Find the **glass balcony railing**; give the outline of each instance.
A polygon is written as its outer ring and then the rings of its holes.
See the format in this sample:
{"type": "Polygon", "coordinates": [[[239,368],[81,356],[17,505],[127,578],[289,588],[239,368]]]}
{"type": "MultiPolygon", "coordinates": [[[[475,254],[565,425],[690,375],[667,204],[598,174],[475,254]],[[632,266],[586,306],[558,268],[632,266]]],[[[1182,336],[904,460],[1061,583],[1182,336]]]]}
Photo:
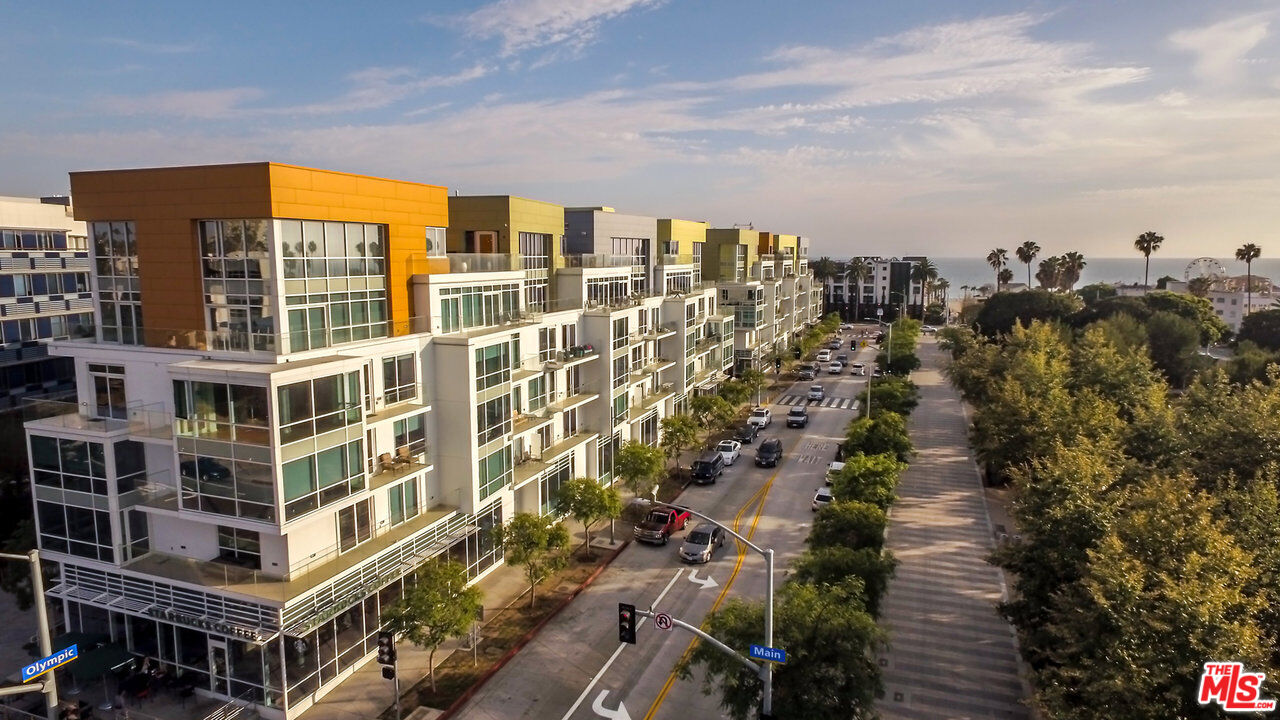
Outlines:
{"type": "Polygon", "coordinates": [[[125,431],[130,435],[164,440],[173,438],[173,417],[168,413],[156,410],[154,406],[142,406],[130,408],[115,409],[113,416],[91,412],[89,408],[73,402],[26,398],[22,407],[23,422],[38,421],[38,427],[96,432],[107,434],[125,431]]]}
{"type": "Polygon", "coordinates": [[[609,268],[632,267],[632,256],[618,255],[603,253],[594,254],[573,254],[564,256],[565,268],[609,268]]]}
{"type": "Polygon", "coordinates": [[[449,253],[447,257],[451,273],[484,272],[503,272],[523,269],[520,257],[501,253],[449,253]]]}

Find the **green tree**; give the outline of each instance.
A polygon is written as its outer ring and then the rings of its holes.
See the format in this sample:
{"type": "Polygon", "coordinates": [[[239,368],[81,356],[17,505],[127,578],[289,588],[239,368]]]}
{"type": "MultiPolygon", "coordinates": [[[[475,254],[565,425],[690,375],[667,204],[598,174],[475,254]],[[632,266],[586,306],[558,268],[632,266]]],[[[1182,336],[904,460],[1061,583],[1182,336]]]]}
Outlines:
{"type": "Polygon", "coordinates": [[[881,602],[898,563],[888,550],[877,551],[871,548],[852,548],[840,546],[810,548],[792,564],[792,581],[821,586],[837,586],[852,576],[863,583],[866,609],[874,617],[878,616],[881,602]]]}
{"type": "Polygon", "coordinates": [[[996,274],[996,282],[995,287],[996,293],[999,293],[1001,288],[1001,271],[1008,262],[1008,250],[1001,248],[996,248],[988,253],[986,260],[987,264],[991,266],[996,274]]]}
{"type": "Polygon", "coordinates": [[[704,394],[696,395],[689,400],[690,414],[705,428],[709,430],[727,427],[734,419],[736,414],[735,406],[719,395],[704,394]]]}
{"type": "Polygon", "coordinates": [[[870,400],[872,408],[878,411],[883,410],[894,412],[904,416],[910,414],[918,404],[919,398],[919,388],[906,377],[892,376],[887,376],[874,380],[870,386],[870,400]]]}
{"type": "Polygon", "coordinates": [[[813,275],[816,280],[823,280],[837,276],[838,264],[827,256],[822,256],[810,262],[810,268],[813,275]]]}
{"type": "Polygon", "coordinates": [[[739,379],[746,385],[750,396],[757,398],[757,403],[761,391],[768,385],[768,380],[764,373],[757,369],[753,368],[746,368],[740,375],[739,379]]]}
{"type": "Polygon", "coordinates": [[[1266,381],[1256,381],[1243,386],[1233,385],[1221,369],[1200,373],[1183,395],[1179,409],[1179,430],[1187,445],[1186,463],[1191,473],[1207,487],[1214,487],[1233,478],[1252,479],[1269,466],[1280,462],[1280,424],[1274,420],[1280,416],[1280,369],[1269,369],[1266,381]]]}
{"type": "Polygon", "coordinates": [[[1085,286],[1076,291],[1076,293],[1086,305],[1091,305],[1103,299],[1117,296],[1117,290],[1113,285],[1106,283],[1095,283],[1085,286]]]}
{"type": "Polygon", "coordinates": [[[1261,348],[1250,340],[1238,341],[1232,360],[1228,363],[1227,372],[1233,382],[1239,384],[1244,384],[1256,380],[1262,380],[1266,378],[1267,368],[1278,362],[1277,355],[1261,348]]]}
{"type": "Polygon", "coordinates": [[[1075,285],[1079,280],[1084,268],[1088,265],[1082,253],[1074,251],[1064,253],[1059,264],[1060,274],[1060,289],[1069,292],[1073,290],[1075,285]]]}
{"type": "Polygon", "coordinates": [[[1012,283],[1014,278],[1014,274],[1011,268],[1005,267],[1000,270],[998,274],[998,279],[1002,286],[1007,287],[1012,283]]]}
{"type": "Polygon", "coordinates": [[[570,543],[569,533],[561,522],[549,522],[548,518],[532,513],[516,513],[505,526],[498,526],[493,529],[496,544],[504,546],[506,561],[510,565],[523,568],[526,579],[529,583],[530,609],[535,607],[535,591],[537,584],[566,566],[567,560],[564,550],[570,543]]]}
{"type": "Polygon", "coordinates": [[[884,510],[871,503],[854,500],[841,500],[837,495],[835,501],[819,509],[807,540],[811,548],[829,547],[870,548],[879,551],[883,548],[885,527],[887,520],[884,510]]]}
{"type": "Polygon", "coordinates": [[[718,390],[718,394],[735,408],[746,403],[751,399],[752,392],[742,381],[734,379],[728,379],[722,382],[718,390]]]}
{"type": "Polygon", "coordinates": [[[624,486],[637,496],[644,494],[655,494],[665,469],[665,458],[663,450],[638,441],[627,441],[614,456],[614,472],[623,482],[624,486]]]}
{"type": "Polygon", "coordinates": [[[1011,331],[1016,324],[1029,325],[1033,320],[1052,321],[1063,321],[1079,310],[1080,302],[1075,296],[1036,289],[1023,292],[1000,294],[987,299],[982,305],[974,322],[977,330],[987,336],[993,338],[1011,331]]]}
{"type": "Polygon", "coordinates": [[[1175,387],[1183,387],[1189,379],[1193,371],[1203,364],[1198,353],[1200,346],[1200,332],[1193,321],[1170,312],[1160,311],[1152,314],[1146,322],[1149,340],[1150,354],[1153,362],[1165,375],[1175,387]]]}
{"type": "MultiPolygon", "coordinates": [[[[881,689],[880,673],[872,653],[884,643],[884,635],[858,601],[866,592],[856,578],[837,585],[820,587],[802,583],[784,583],[775,600],[774,645],[787,648],[788,662],[776,666],[773,677],[773,713],[777,718],[815,720],[868,720],[875,717],[875,696],[881,689]]],[[[708,643],[697,645],[681,669],[682,676],[689,679],[693,667],[701,666],[705,672],[702,690],[709,694],[719,689],[720,705],[732,720],[755,718],[761,707],[763,687],[759,676],[708,643]]],[[[706,619],[706,631],[729,646],[740,649],[762,641],[764,603],[733,598],[706,619]]]]}
{"type": "Polygon", "coordinates": [[[693,446],[697,442],[699,426],[697,422],[688,415],[678,414],[665,417],[660,421],[661,433],[660,446],[668,458],[674,460],[674,468],[677,472],[681,469],[680,456],[683,451],[693,446]]]}
{"type": "Polygon", "coordinates": [[[910,279],[921,286],[921,290],[919,302],[919,315],[923,318],[925,300],[930,291],[931,285],[939,278],[939,272],[935,263],[925,257],[917,262],[911,267],[910,279]]]}
{"type": "Polygon", "coordinates": [[[479,588],[468,585],[467,568],[454,561],[431,560],[415,571],[413,586],[407,588],[404,596],[381,615],[385,629],[404,637],[417,646],[428,650],[428,664],[431,689],[435,691],[434,654],[440,645],[449,639],[466,635],[478,616],[483,603],[483,595],[479,588]]]}
{"type": "Polygon", "coordinates": [[[1245,317],[1252,313],[1252,292],[1253,286],[1251,265],[1252,261],[1260,257],[1261,253],[1260,247],[1253,243],[1247,243],[1236,250],[1235,255],[1236,260],[1246,263],[1247,269],[1247,280],[1246,287],[1247,299],[1245,311],[1245,317]]]}
{"type": "Polygon", "coordinates": [[[1260,348],[1270,351],[1280,350],[1280,309],[1269,309],[1250,314],[1243,319],[1240,329],[1236,337],[1237,341],[1250,341],[1260,348]]]}
{"type": "Polygon", "coordinates": [[[1053,662],[1038,670],[1038,699],[1050,717],[1114,719],[1118,707],[1132,720],[1163,720],[1167,718],[1218,717],[1217,712],[1196,703],[1199,674],[1207,658],[1226,657],[1243,662],[1247,667],[1272,672],[1257,619],[1264,609],[1262,599],[1248,595],[1244,588],[1256,579],[1251,556],[1236,543],[1217,517],[1214,500],[1193,488],[1189,478],[1157,476],[1133,486],[1126,494],[1124,507],[1088,555],[1088,567],[1080,579],[1058,592],[1050,619],[1053,662]]]}
{"type": "Polygon", "coordinates": [[[1207,345],[1215,343],[1230,332],[1225,322],[1219,317],[1208,299],[1187,294],[1162,291],[1147,293],[1142,299],[1152,312],[1166,311],[1180,316],[1196,324],[1200,335],[1200,345],[1207,345]]]}
{"type": "Polygon", "coordinates": [[[1035,277],[1041,289],[1050,290],[1063,290],[1062,284],[1063,274],[1063,259],[1058,256],[1051,256],[1040,261],[1035,277]]]}
{"type": "Polygon", "coordinates": [[[844,466],[831,481],[833,495],[840,499],[867,502],[887,511],[894,500],[899,478],[907,466],[891,453],[872,455],[857,453],[844,458],[844,466]]]}
{"type": "Polygon", "coordinates": [[[876,413],[873,418],[860,418],[855,420],[848,426],[842,448],[846,456],[858,453],[873,455],[889,453],[903,462],[909,461],[914,449],[906,429],[905,419],[899,414],[887,411],[876,413]]]}
{"type": "Polygon", "coordinates": [[[1027,265],[1027,286],[1029,290],[1032,287],[1031,282],[1031,264],[1041,251],[1042,247],[1033,241],[1028,240],[1023,242],[1015,251],[1018,260],[1027,265]]]}
{"type": "Polygon", "coordinates": [[[1146,231],[1139,235],[1134,242],[1134,246],[1144,257],[1145,262],[1144,269],[1144,288],[1149,290],[1149,259],[1151,254],[1159,249],[1164,240],[1164,237],[1153,231],[1146,231]]]}
{"type": "Polygon", "coordinates": [[[871,278],[872,270],[867,263],[867,259],[862,257],[853,257],[850,262],[846,271],[846,280],[853,285],[852,291],[854,295],[855,305],[854,319],[861,319],[860,306],[862,294],[862,285],[871,278]]]}
{"type": "Polygon", "coordinates": [[[592,525],[602,520],[619,517],[622,507],[621,500],[615,488],[603,486],[595,478],[579,477],[565,482],[555,496],[555,510],[559,515],[572,517],[582,524],[584,532],[583,552],[588,559],[594,557],[590,544],[590,530],[592,525]]]}

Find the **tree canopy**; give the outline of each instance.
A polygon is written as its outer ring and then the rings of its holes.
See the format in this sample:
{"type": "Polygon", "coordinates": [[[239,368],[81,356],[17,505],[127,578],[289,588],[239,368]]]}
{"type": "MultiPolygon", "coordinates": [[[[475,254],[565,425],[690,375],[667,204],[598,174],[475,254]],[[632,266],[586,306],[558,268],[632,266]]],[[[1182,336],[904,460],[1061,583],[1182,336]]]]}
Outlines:
{"type": "Polygon", "coordinates": [[[435,690],[434,665],[434,653],[446,640],[467,634],[479,615],[484,597],[478,587],[469,586],[467,568],[453,560],[433,560],[427,562],[414,573],[412,582],[407,584],[404,596],[390,608],[385,610],[382,617],[385,629],[404,637],[417,646],[427,649],[429,653],[428,663],[431,688],[435,690]]]}
{"type": "Polygon", "coordinates": [[[622,508],[621,500],[615,488],[604,486],[595,478],[580,477],[570,479],[561,486],[555,497],[555,509],[558,514],[572,517],[582,524],[584,532],[583,552],[589,557],[593,554],[590,548],[590,527],[601,520],[620,516],[622,508]]]}
{"type": "Polygon", "coordinates": [[[1010,332],[1016,324],[1029,325],[1033,320],[1064,321],[1080,308],[1080,300],[1072,294],[1050,292],[1041,288],[1019,292],[995,293],[983,303],[974,321],[975,327],[989,338],[1010,332]]]}
{"type": "Polygon", "coordinates": [[[509,523],[494,528],[495,541],[504,547],[506,562],[511,565],[523,568],[529,586],[530,608],[535,606],[535,590],[538,583],[565,567],[567,559],[562,551],[570,544],[569,534],[564,525],[534,513],[516,513],[509,523]]]}

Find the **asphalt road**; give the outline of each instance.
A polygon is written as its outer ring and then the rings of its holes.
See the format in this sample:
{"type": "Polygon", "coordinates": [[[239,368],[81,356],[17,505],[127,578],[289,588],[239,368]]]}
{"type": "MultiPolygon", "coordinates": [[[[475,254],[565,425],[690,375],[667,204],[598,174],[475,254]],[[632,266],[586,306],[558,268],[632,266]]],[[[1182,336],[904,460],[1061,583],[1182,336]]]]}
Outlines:
{"type": "MultiPolygon", "coordinates": [[[[559,720],[722,717],[717,695],[702,695],[700,677],[679,681],[673,671],[693,637],[683,629],[660,630],[649,619],[641,620],[636,646],[621,644],[617,638],[617,603],[626,602],[663,612],[696,626],[730,595],[760,600],[766,593],[765,562],[758,554],[730,541],[706,565],[688,566],[675,557],[683,532],[663,548],[632,543],[600,577],[480,690],[458,716],[464,720],[524,718],[559,720]]],[[[760,546],[774,548],[776,583],[781,584],[791,560],[802,552],[812,518],[810,502],[848,422],[862,404],[831,402],[810,404],[810,424],[805,430],[784,428],[788,404],[772,405],[773,423],[760,437],[782,437],[785,461],[776,469],[755,468],[753,461],[758,439],[715,485],[688,488],[678,502],[725,523],[760,546]]],[[[828,399],[862,400],[866,377],[822,374],[816,382],[824,385],[828,399]]],[[[798,382],[779,396],[780,401],[806,395],[811,382],[798,382]]],[[[860,350],[854,360],[871,364],[873,349],[860,350]]],[[[846,349],[851,335],[843,334],[846,349]]]]}

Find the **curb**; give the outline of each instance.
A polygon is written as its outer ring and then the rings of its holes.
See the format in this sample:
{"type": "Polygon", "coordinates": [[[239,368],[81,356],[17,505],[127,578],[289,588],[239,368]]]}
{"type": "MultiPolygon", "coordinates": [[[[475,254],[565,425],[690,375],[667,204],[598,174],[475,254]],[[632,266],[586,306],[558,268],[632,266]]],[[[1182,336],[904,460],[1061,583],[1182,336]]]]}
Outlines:
{"type": "Polygon", "coordinates": [[[515,643],[512,648],[496,662],[451,705],[438,716],[438,720],[446,720],[455,714],[486,684],[488,680],[500,670],[552,620],[580,594],[602,573],[632,541],[624,540],[621,545],[602,563],[574,590],[566,597],[546,616],[515,643]]]}

